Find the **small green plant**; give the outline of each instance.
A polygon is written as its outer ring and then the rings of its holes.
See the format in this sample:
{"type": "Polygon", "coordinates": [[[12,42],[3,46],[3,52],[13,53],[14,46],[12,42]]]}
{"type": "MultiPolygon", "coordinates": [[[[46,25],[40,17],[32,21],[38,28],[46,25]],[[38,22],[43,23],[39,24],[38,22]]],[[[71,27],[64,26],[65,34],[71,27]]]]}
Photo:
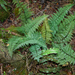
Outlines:
{"type": "Polygon", "coordinates": [[[3,75],[6,75],[6,72],[4,71],[3,75]]]}

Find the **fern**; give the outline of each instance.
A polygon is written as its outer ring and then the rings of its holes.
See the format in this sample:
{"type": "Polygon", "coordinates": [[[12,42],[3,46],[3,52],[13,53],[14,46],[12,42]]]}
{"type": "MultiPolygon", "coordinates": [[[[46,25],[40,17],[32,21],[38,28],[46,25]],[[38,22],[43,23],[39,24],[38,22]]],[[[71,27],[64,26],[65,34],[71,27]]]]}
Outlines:
{"type": "Polygon", "coordinates": [[[53,39],[53,41],[60,43],[63,43],[61,42],[65,43],[70,41],[72,37],[72,33],[74,28],[75,22],[74,18],[75,20],[75,18],[75,15],[71,15],[66,18],[64,18],[63,22],[62,20],[62,24],[61,22],[58,28],[58,30],[53,39]]]}
{"type": "Polygon", "coordinates": [[[74,15],[66,16],[67,13],[65,14],[65,18],[63,14],[64,13],[66,11],[67,12],[68,12],[66,9],[70,10],[68,9],[72,7],[72,4],[68,4],[70,5],[66,5],[65,7],[59,9],[63,9],[62,10],[57,12],[56,14],[52,16],[51,20],[49,20],[49,24],[53,32],[52,33],[53,36],[52,41],[52,47],[54,48],[58,48],[59,49],[59,53],[58,51],[57,55],[53,55],[47,56],[44,58],[43,58],[42,62],[44,62],[50,60],[60,64],[61,65],[67,64],[68,63],[72,64],[73,63],[74,65],[75,61],[74,62],[75,58],[75,53],[72,49],[70,45],[67,43],[71,40],[72,36],[72,33],[74,28],[75,22],[75,13],[74,15]],[[57,18],[58,21],[55,20],[55,16],[56,17],[59,15],[59,17],[60,18],[57,18]],[[63,13],[61,13],[61,15],[58,14],[60,14],[60,12],[63,12],[63,13]],[[62,21],[60,17],[61,17],[63,18],[62,21]],[[66,10],[64,12],[63,11],[64,10],[66,10]],[[56,26],[56,30],[55,28],[56,26]]]}
{"type": "Polygon", "coordinates": [[[6,1],[4,0],[0,0],[0,4],[2,8],[6,11],[7,11],[7,9],[5,5],[7,5],[6,1]]]}
{"type": "Polygon", "coordinates": [[[39,45],[34,45],[29,48],[29,49],[31,53],[31,56],[32,54],[35,61],[36,59],[39,63],[41,57],[45,56],[46,55],[53,54],[57,54],[59,51],[59,49],[55,48],[51,48],[46,50],[46,47],[43,47],[43,50],[41,50],[41,46],[39,45]]]}
{"type": "Polygon", "coordinates": [[[36,32],[35,34],[32,34],[32,36],[27,36],[27,38],[24,37],[22,40],[23,42],[18,44],[15,49],[15,50],[20,47],[24,46],[26,43],[26,45],[33,44],[37,44],[44,48],[47,48],[45,43],[43,39],[41,38],[43,37],[39,37],[40,35],[39,33],[38,36],[36,32]],[[25,38],[26,41],[24,41],[25,38]],[[35,38],[35,36],[36,36],[36,37],[35,38]]]}
{"type": "Polygon", "coordinates": [[[50,54],[55,53],[55,54],[59,52],[59,49],[57,48],[49,48],[51,49],[43,50],[42,49],[42,54],[43,56],[46,55],[50,54]]]}
{"type": "Polygon", "coordinates": [[[68,4],[70,5],[66,5],[65,7],[59,9],[59,11],[56,11],[58,12],[53,15],[52,16],[52,17],[49,21],[50,28],[51,28],[53,32],[52,31],[53,39],[52,37],[53,42],[52,40],[52,46],[56,48],[60,49],[60,50],[57,55],[56,57],[56,54],[54,58],[54,56],[48,57],[49,59],[50,60],[60,64],[61,65],[63,65],[69,62],[71,65],[73,63],[74,65],[75,61],[74,63],[75,58],[74,54],[75,56],[75,53],[71,48],[69,44],[66,44],[71,40],[72,36],[72,33],[74,28],[75,22],[75,15],[66,16],[66,15],[71,7],[74,5],[72,4],[68,4]]]}
{"type": "Polygon", "coordinates": [[[67,5],[62,8],[58,9],[58,11],[52,15],[52,19],[51,17],[49,21],[50,28],[53,32],[52,35],[53,33],[53,38],[54,36],[58,30],[58,26],[62,20],[63,20],[66,15],[67,13],[68,15],[68,12],[73,5],[74,4],[70,4],[68,5],[67,5]]]}
{"type": "Polygon", "coordinates": [[[36,44],[41,46],[39,47],[47,48],[43,39],[42,39],[40,34],[38,33],[34,34],[31,34],[33,35],[25,37],[21,36],[23,37],[18,37],[16,36],[11,38],[8,42],[9,45],[8,48],[10,56],[12,57],[13,51],[14,51],[19,48],[23,46],[25,46],[31,44],[31,45],[34,44],[32,45],[36,44]],[[35,38],[35,36],[36,36],[36,37],[35,38]],[[13,42],[13,43],[12,44],[12,42],[13,42]]]}
{"type": "Polygon", "coordinates": [[[8,48],[8,50],[11,57],[12,57],[13,52],[14,48],[15,46],[16,48],[16,43],[18,43],[21,38],[22,37],[14,36],[10,39],[9,38],[8,45],[9,43],[8,48]]]}
{"type": "Polygon", "coordinates": [[[42,69],[44,68],[41,68],[40,70],[41,72],[46,73],[50,75],[59,75],[59,73],[58,72],[60,71],[61,67],[60,66],[56,67],[48,67],[50,66],[49,64],[47,68],[42,69]],[[53,72],[55,74],[49,74],[53,72]],[[57,72],[58,74],[56,74],[57,72]]]}
{"type": "Polygon", "coordinates": [[[26,22],[27,25],[28,21],[32,15],[33,12],[30,11],[30,8],[27,8],[28,5],[23,2],[22,2],[19,0],[13,0],[13,3],[16,4],[16,8],[20,9],[19,10],[19,15],[18,19],[22,20],[21,21],[21,23],[23,26],[26,22]]]}
{"type": "Polygon", "coordinates": [[[13,0],[13,3],[16,4],[21,1],[19,0],[13,0]]]}
{"type": "Polygon", "coordinates": [[[60,63],[60,65],[63,65],[67,63],[73,64],[71,63],[75,64],[75,52],[74,52],[69,44],[63,45],[65,44],[54,44],[53,42],[53,46],[54,46],[60,49],[59,53],[58,53],[57,57],[53,57],[56,59],[57,59],[57,63],[60,63]]]}
{"type": "Polygon", "coordinates": [[[53,32],[49,29],[51,28],[49,27],[47,18],[46,18],[41,29],[41,31],[42,35],[46,42],[47,43],[49,44],[51,40],[52,42],[51,36],[52,38],[51,32],[53,32]]]}
{"type": "Polygon", "coordinates": [[[69,64],[70,63],[71,64],[75,64],[75,52],[74,52],[69,44],[63,45],[65,44],[57,44],[53,43],[53,46],[59,49],[59,53],[58,51],[56,55],[50,55],[43,57],[40,61],[40,63],[43,63],[50,60],[51,61],[58,63],[60,64],[58,65],[62,65],[65,66],[69,64]]]}
{"type": "Polygon", "coordinates": [[[28,35],[33,34],[39,26],[40,24],[40,22],[41,24],[43,20],[49,16],[46,15],[42,15],[44,16],[40,16],[35,19],[36,20],[30,21],[31,24],[31,22],[33,23],[28,26],[28,25],[25,26],[26,30],[25,29],[26,33],[28,33],[28,35]],[[30,31],[28,31],[28,30],[29,30],[30,31]]]}
{"type": "Polygon", "coordinates": [[[16,36],[12,37],[8,42],[9,46],[8,47],[9,53],[11,56],[12,57],[14,51],[19,48],[23,46],[30,45],[28,44],[35,45],[40,45],[38,46],[42,47],[46,49],[47,48],[45,43],[40,34],[41,33],[36,32],[36,30],[39,26],[41,22],[42,23],[43,20],[49,16],[46,15],[40,16],[36,18],[33,20],[30,19],[31,13],[30,11],[29,13],[29,8],[28,10],[27,5],[22,2],[18,1],[20,0],[15,1],[13,0],[13,1],[16,5],[18,9],[19,7],[19,12],[20,16],[19,17],[22,22],[23,25],[20,27],[15,28],[20,34],[24,34],[24,37],[23,35],[21,36],[16,37],[18,36],[16,36]],[[18,3],[19,2],[21,3],[18,3]]]}
{"type": "MultiPolygon", "coordinates": [[[[16,36],[11,38],[8,42],[9,46],[8,47],[10,55],[12,56],[13,52],[14,51],[19,48],[23,46],[31,45],[30,49],[29,49],[31,53],[32,54],[34,59],[40,62],[44,62],[49,60],[60,64],[61,65],[63,65],[69,62],[70,64],[74,63],[73,64],[75,63],[74,59],[75,61],[75,53],[71,48],[71,46],[66,42],[69,42],[72,37],[72,33],[74,26],[75,19],[75,15],[71,15],[67,17],[66,15],[71,7],[74,5],[72,4],[68,4],[70,5],[66,5],[65,7],[58,9],[57,14],[56,12],[53,16],[52,14],[52,18],[49,19],[49,23],[50,27],[48,26],[47,19],[46,21],[45,19],[48,17],[47,15],[40,16],[36,18],[33,20],[28,19],[24,20],[22,20],[23,24],[20,28],[19,26],[17,31],[22,34],[24,35],[18,37],[16,36]],[[40,33],[35,30],[39,27],[40,23],[42,23],[45,20],[45,22],[42,28],[42,33],[44,36],[45,42],[43,39],[40,33]],[[54,48],[47,49],[47,47],[45,43],[49,43],[49,42],[51,39],[51,30],[54,31],[52,33],[53,38],[52,39],[52,47],[54,48]],[[42,48],[44,50],[41,50],[41,46],[42,48]],[[29,21],[28,22],[28,23],[25,22],[29,21]],[[51,28],[51,29],[52,30],[48,29],[51,28]],[[41,57],[41,61],[40,59],[41,57]],[[57,54],[54,54],[55,53],[57,54]],[[50,54],[52,55],[49,55],[50,54]]],[[[20,5],[18,4],[17,6],[19,7],[20,5]]],[[[20,4],[23,5],[23,3],[20,4]]],[[[22,12],[20,11],[19,11],[20,13],[22,12]]]]}
{"type": "Polygon", "coordinates": [[[30,53],[31,51],[32,59],[33,57],[35,61],[36,59],[39,63],[39,59],[42,57],[41,53],[42,55],[41,46],[39,45],[32,45],[29,49],[30,53]]]}
{"type": "Polygon", "coordinates": [[[44,16],[40,16],[36,18],[33,20],[29,20],[29,23],[26,24],[21,27],[19,27],[18,26],[17,31],[25,35],[29,35],[34,34],[34,33],[39,26],[41,22],[42,23],[44,19],[48,17],[47,15],[42,15],[44,16]]]}

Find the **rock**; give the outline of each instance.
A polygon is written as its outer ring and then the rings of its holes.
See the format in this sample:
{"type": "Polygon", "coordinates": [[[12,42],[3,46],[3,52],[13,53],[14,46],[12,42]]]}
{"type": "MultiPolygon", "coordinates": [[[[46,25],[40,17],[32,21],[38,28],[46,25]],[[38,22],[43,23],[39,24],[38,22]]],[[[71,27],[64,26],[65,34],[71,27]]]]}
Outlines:
{"type": "Polygon", "coordinates": [[[24,63],[23,57],[25,57],[18,54],[14,54],[12,58],[10,56],[6,47],[3,42],[0,41],[0,61],[3,63],[9,63],[15,66],[19,66],[20,64],[24,63]]]}

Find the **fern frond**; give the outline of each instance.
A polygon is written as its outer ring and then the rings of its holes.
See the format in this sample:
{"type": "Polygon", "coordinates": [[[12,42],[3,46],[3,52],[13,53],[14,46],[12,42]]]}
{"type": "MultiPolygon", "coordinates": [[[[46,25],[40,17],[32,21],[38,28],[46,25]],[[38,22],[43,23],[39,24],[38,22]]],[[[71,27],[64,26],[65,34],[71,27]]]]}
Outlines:
{"type": "Polygon", "coordinates": [[[13,51],[14,51],[19,48],[23,46],[25,46],[30,44],[33,45],[31,44],[36,44],[40,46],[41,47],[45,48],[46,49],[47,48],[45,43],[40,34],[38,33],[37,33],[33,35],[32,33],[32,36],[22,37],[24,36],[20,37],[16,37],[16,36],[12,38],[8,41],[9,46],[8,47],[9,53],[12,57],[13,51]],[[37,34],[38,34],[38,35],[37,36],[37,34]],[[36,36],[36,37],[35,38],[35,36],[36,36]],[[12,42],[13,42],[13,43],[12,44],[12,42]]]}
{"type": "Polygon", "coordinates": [[[9,45],[8,48],[9,53],[12,58],[12,56],[14,48],[15,46],[16,48],[16,44],[20,41],[21,37],[15,36],[14,36],[10,39],[9,40],[7,44],[9,45]]]}
{"type": "MultiPolygon", "coordinates": [[[[58,73],[60,71],[61,67],[57,66],[58,67],[48,67],[51,65],[48,65],[47,68],[40,68],[39,70],[44,73],[52,73],[53,71],[54,74],[49,74],[50,75],[54,75],[55,74],[57,75],[61,75],[59,74],[57,74],[55,73],[58,73]]],[[[46,63],[46,65],[47,65],[47,64],[46,63]]]]}
{"type": "Polygon", "coordinates": [[[69,64],[70,63],[71,64],[75,64],[75,53],[73,49],[72,51],[71,45],[66,43],[65,46],[63,43],[59,44],[52,43],[53,47],[58,48],[56,49],[60,49],[59,50],[56,55],[51,54],[53,55],[48,55],[47,57],[47,55],[40,60],[40,63],[42,63],[50,60],[51,61],[58,63],[60,64],[58,65],[64,65],[62,66],[66,65],[65,66],[69,64]]]}
{"type": "Polygon", "coordinates": [[[48,17],[48,15],[42,15],[44,16],[40,16],[31,21],[30,21],[29,25],[25,25],[26,30],[25,28],[26,33],[28,33],[28,35],[33,34],[34,34],[34,33],[39,26],[41,22],[42,23],[44,20],[44,19],[48,17]]]}
{"type": "Polygon", "coordinates": [[[37,30],[40,24],[41,23],[45,20],[44,19],[48,17],[47,15],[42,15],[44,16],[40,16],[36,18],[33,20],[29,20],[29,23],[26,24],[22,26],[17,28],[17,31],[24,34],[25,35],[29,35],[33,34],[36,30],[36,28],[37,30]]]}
{"type": "Polygon", "coordinates": [[[42,46],[38,45],[32,45],[29,49],[30,53],[31,51],[32,59],[33,57],[35,61],[36,59],[39,63],[39,59],[43,56],[41,54],[42,52],[40,47],[42,46]]]}
{"type": "Polygon", "coordinates": [[[68,15],[68,12],[73,5],[74,4],[69,4],[67,5],[62,8],[58,9],[58,11],[52,15],[52,19],[51,17],[49,21],[50,29],[54,32],[52,33],[53,35],[54,36],[58,30],[58,25],[59,25],[66,15],[67,13],[68,15]]]}
{"type": "Polygon", "coordinates": [[[41,50],[41,46],[39,45],[32,45],[29,49],[31,53],[31,56],[32,54],[35,61],[36,59],[39,63],[39,59],[44,56],[46,55],[53,54],[57,54],[59,51],[60,50],[56,48],[52,48],[45,50],[47,49],[43,47],[43,50],[41,50]]]}
{"type": "Polygon", "coordinates": [[[52,38],[51,32],[53,31],[51,31],[49,26],[48,23],[48,19],[46,18],[41,29],[41,31],[42,35],[46,42],[47,43],[49,44],[51,40],[52,42],[51,36],[52,38]]]}
{"type": "Polygon", "coordinates": [[[56,62],[61,64],[59,65],[63,65],[68,63],[73,64],[75,64],[75,52],[74,52],[69,44],[63,45],[65,44],[53,44],[54,47],[55,45],[55,47],[60,49],[59,53],[58,53],[57,57],[53,57],[58,61],[56,62]]]}
{"type": "Polygon", "coordinates": [[[18,33],[22,35],[26,35],[28,33],[25,33],[25,27],[23,26],[14,28],[18,33]]]}
{"type": "Polygon", "coordinates": [[[55,53],[55,54],[59,52],[59,49],[57,48],[49,48],[51,49],[43,50],[42,51],[42,55],[48,55],[54,53],[55,53]]]}
{"type": "Polygon", "coordinates": [[[16,46],[14,50],[18,49],[20,47],[24,46],[26,43],[26,45],[33,44],[37,44],[46,49],[47,48],[45,43],[43,39],[42,38],[41,34],[37,32],[37,33],[32,34],[28,36],[26,36],[26,39],[25,36],[22,40],[24,41],[20,43],[19,42],[18,46],[16,46]],[[25,41],[23,40],[25,39],[25,41]]]}
{"type": "Polygon", "coordinates": [[[13,0],[13,3],[16,4],[17,3],[21,1],[19,0],[13,0]]]}
{"type": "Polygon", "coordinates": [[[58,28],[57,34],[56,32],[54,39],[53,37],[53,41],[60,43],[65,43],[70,41],[72,37],[72,33],[74,28],[75,22],[75,15],[72,15],[68,16],[66,19],[65,17],[62,23],[60,23],[60,24],[58,28]]]}
{"type": "Polygon", "coordinates": [[[29,10],[31,9],[26,7],[28,7],[28,5],[23,2],[20,2],[20,0],[13,0],[13,3],[17,5],[16,6],[19,10],[19,15],[18,19],[22,20],[21,21],[22,26],[23,25],[26,23],[27,25],[28,21],[32,15],[33,12],[29,10]]]}
{"type": "Polygon", "coordinates": [[[6,1],[4,0],[0,0],[0,4],[2,8],[6,11],[7,11],[7,8],[4,6],[7,5],[6,1]]]}
{"type": "Polygon", "coordinates": [[[45,20],[44,19],[48,17],[47,15],[42,15],[44,16],[40,16],[36,18],[33,20],[29,20],[29,23],[26,24],[22,26],[17,28],[17,31],[25,35],[29,35],[34,34],[34,33],[36,30],[36,28],[37,30],[40,24],[41,23],[45,20]]]}
{"type": "Polygon", "coordinates": [[[19,14],[20,14],[18,18],[19,19],[21,20],[22,24],[28,23],[30,18],[31,17],[33,12],[29,10],[31,9],[26,7],[29,5],[25,4],[22,4],[19,9],[19,14]]]}

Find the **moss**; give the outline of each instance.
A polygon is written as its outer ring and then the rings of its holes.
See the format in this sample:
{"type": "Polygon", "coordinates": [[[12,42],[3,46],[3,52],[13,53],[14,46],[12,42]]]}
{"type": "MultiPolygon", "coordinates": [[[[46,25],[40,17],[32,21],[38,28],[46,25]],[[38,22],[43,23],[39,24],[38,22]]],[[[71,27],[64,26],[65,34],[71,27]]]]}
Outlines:
{"type": "Polygon", "coordinates": [[[3,22],[9,17],[9,12],[6,12],[4,9],[0,8],[0,21],[3,22]]]}

